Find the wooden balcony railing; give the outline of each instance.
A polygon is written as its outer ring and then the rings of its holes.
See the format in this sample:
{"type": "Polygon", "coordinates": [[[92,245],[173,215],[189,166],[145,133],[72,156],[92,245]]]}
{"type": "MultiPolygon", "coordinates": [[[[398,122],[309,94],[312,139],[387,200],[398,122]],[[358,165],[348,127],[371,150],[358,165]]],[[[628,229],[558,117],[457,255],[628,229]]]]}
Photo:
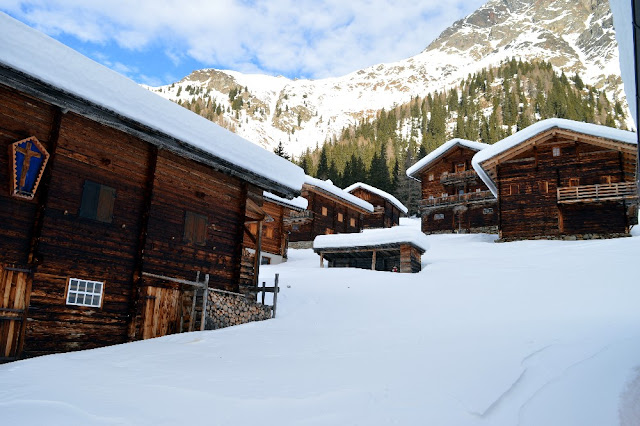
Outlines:
{"type": "Polygon", "coordinates": [[[313,219],[314,215],[313,211],[309,210],[305,210],[301,211],[291,211],[290,216],[286,216],[283,218],[285,223],[305,222],[305,221],[313,219]]]}
{"type": "Polygon", "coordinates": [[[446,185],[461,183],[468,181],[477,179],[478,177],[477,173],[473,170],[468,170],[460,172],[446,172],[441,175],[440,180],[441,184],[446,185]]]}
{"type": "Polygon", "coordinates": [[[627,199],[633,199],[638,197],[636,182],[621,182],[623,183],[586,185],[571,187],[561,187],[557,188],[557,195],[558,203],[569,203],[588,202],[611,201],[627,199]]]}
{"type": "Polygon", "coordinates": [[[445,197],[440,197],[429,199],[424,199],[420,201],[420,208],[427,208],[450,205],[461,204],[486,201],[495,200],[494,195],[489,191],[480,191],[478,192],[473,192],[465,194],[447,196],[445,197]]]}

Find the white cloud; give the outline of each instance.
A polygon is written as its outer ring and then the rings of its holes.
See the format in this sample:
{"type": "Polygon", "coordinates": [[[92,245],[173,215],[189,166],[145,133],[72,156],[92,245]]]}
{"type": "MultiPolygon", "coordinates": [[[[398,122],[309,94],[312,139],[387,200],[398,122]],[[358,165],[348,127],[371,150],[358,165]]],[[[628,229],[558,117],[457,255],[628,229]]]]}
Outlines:
{"type": "Polygon", "coordinates": [[[173,63],[180,63],[187,55],[207,66],[245,71],[293,75],[315,78],[342,75],[376,63],[396,61],[416,54],[456,19],[475,10],[485,0],[424,0],[420,1],[378,0],[274,0],[262,1],[240,0],[141,0],[134,2],[127,0],[0,0],[0,8],[50,34],[64,33],[94,43],[116,43],[124,49],[137,50],[160,46],[173,63]]]}

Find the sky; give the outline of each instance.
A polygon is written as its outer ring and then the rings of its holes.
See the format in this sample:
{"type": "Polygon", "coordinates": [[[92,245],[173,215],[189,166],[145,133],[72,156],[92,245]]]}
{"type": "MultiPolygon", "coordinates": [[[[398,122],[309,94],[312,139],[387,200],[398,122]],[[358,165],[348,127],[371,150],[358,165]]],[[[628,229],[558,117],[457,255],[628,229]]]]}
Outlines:
{"type": "Polygon", "coordinates": [[[89,57],[141,83],[154,86],[176,82],[196,69],[213,68],[296,78],[316,79],[341,76],[378,63],[394,62],[418,54],[447,27],[475,10],[488,0],[324,0],[27,0],[0,0],[0,10],[49,35],[89,57]]]}

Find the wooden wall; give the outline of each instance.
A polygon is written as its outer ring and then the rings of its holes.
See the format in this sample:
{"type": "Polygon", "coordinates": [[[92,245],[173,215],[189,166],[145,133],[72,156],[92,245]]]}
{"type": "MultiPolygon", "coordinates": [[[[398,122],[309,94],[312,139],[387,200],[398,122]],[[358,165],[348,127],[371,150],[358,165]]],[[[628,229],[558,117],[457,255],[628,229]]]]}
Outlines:
{"type": "MultiPolygon", "coordinates": [[[[281,256],[286,257],[286,249],[287,229],[284,224],[283,217],[289,214],[290,209],[278,204],[265,199],[263,206],[263,210],[274,220],[269,222],[263,222],[262,229],[262,251],[281,256]]],[[[245,231],[243,243],[245,248],[255,249],[255,244],[245,231]]]]}
{"type": "Polygon", "coordinates": [[[613,184],[624,180],[621,154],[616,151],[585,143],[554,139],[533,148],[513,159],[502,163],[498,167],[498,186],[499,190],[501,223],[501,234],[503,238],[515,238],[539,236],[551,236],[563,234],[598,233],[624,233],[626,225],[625,209],[623,203],[578,203],[571,205],[558,205],[557,200],[557,187],[570,187],[570,179],[579,178],[579,185],[587,185],[600,184],[602,176],[610,176],[613,184]],[[561,155],[554,157],[552,147],[560,147],[561,155]]]}
{"type": "MultiPolygon", "coordinates": [[[[427,199],[432,195],[434,198],[441,197],[444,192],[449,195],[453,195],[457,194],[456,187],[450,185],[444,186],[440,180],[442,173],[454,173],[456,165],[461,163],[465,164],[465,170],[473,170],[471,160],[477,151],[472,150],[468,148],[457,146],[428,167],[421,171],[419,175],[421,180],[422,190],[422,199],[427,199]],[[429,174],[433,174],[433,180],[429,180],[429,174]]],[[[478,189],[482,191],[489,190],[479,177],[473,181],[464,186],[465,193],[474,192],[478,189]]]]}
{"type": "Polygon", "coordinates": [[[362,188],[356,188],[351,192],[353,195],[370,203],[374,206],[375,210],[373,214],[365,214],[363,220],[363,226],[365,229],[372,228],[388,228],[399,225],[399,219],[401,216],[401,211],[386,199],[377,194],[373,193],[362,188]]]}
{"type": "Polygon", "coordinates": [[[464,232],[488,232],[493,228],[494,233],[498,225],[498,212],[496,200],[488,200],[484,202],[461,204],[467,209],[460,213],[454,211],[456,206],[450,205],[437,208],[432,208],[422,213],[422,217],[421,228],[423,233],[443,233],[452,232],[460,230],[464,232]],[[443,218],[436,218],[436,215],[443,215],[443,218]]]}
{"type": "Polygon", "coordinates": [[[361,231],[363,221],[362,214],[353,208],[328,196],[321,192],[310,189],[307,189],[302,191],[302,196],[307,199],[309,204],[307,209],[313,212],[313,219],[306,223],[293,227],[290,236],[290,241],[294,242],[303,241],[311,241],[318,235],[323,235],[329,233],[356,233],[361,231]],[[342,223],[338,219],[338,213],[342,213],[343,217],[342,223]],[[355,226],[351,226],[350,221],[351,217],[355,219],[355,226]],[[322,215],[322,207],[326,207],[327,211],[326,215],[322,215]]]}

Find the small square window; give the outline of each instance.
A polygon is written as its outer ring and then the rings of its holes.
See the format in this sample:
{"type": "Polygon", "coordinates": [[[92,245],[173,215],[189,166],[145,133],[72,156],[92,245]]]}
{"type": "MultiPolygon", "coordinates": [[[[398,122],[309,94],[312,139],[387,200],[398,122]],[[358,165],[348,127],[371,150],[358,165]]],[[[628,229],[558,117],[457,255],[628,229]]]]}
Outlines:
{"type": "Polygon", "coordinates": [[[441,196],[443,197],[447,197],[448,195],[448,193],[442,193],[441,196]]]}
{"type": "Polygon", "coordinates": [[[269,265],[271,262],[271,258],[264,256],[262,256],[261,259],[261,265],[269,265]]]}
{"type": "Polygon", "coordinates": [[[66,303],[68,305],[83,306],[96,307],[100,307],[102,303],[103,291],[103,282],[83,280],[75,278],[69,278],[66,303]]]}
{"type": "Polygon", "coordinates": [[[325,234],[327,235],[332,234],[334,234],[334,231],[330,228],[326,228],[325,230],[325,234]]]}
{"type": "Polygon", "coordinates": [[[428,176],[428,181],[433,181],[434,179],[434,173],[429,173],[428,176]]]}
{"type": "Polygon", "coordinates": [[[561,155],[561,151],[560,147],[553,147],[552,149],[553,157],[559,157],[561,155]]]}
{"type": "Polygon", "coordinates": [[[325,216],[329,215],[328,214],[328,211],[326,207],[323,206],[321,212],[322,210],[322,215],[325,216]]]}
{"type": "Polygon", "coordinates": [[[273,228],[269,227],[266,227],[265,230],[265,237],[268,238],[273,238],[274,234],[274,232],[273,228]]]}
{"type": "Polygon", "coordinates": [[[571,187],[575,187],[580,185],[580,179],[578,178],[570,178],[569,181],[569,186],[571,187]]]}
{"type": "Polygon", "coordinates": [[[207,216],[188,211],[185,214],[185,218],[184,235],[183,240],[186,242],[202,246],[206,244],[207,216]]]}
{"type": "Polygon", "coordinates": [[[484,208],[483,210],[483,214],[486,215],[493,214],[493,208],[484,208]]]}
{"type": "Polygon", "coordinates": [[[84,183],[80,208],[78,214],[81,217],[94,220],[99,222],[110,223],[113,221],[113,213],[114,203],[116,196],[116,190],[111,187],[87,180],[84,183]]]}
{"type": "Polygon", "coordinates": [[[350,218],[350,225],[351,227],[355,227],[356,225],[356,219],[354,218],[350,218]]]}
{"type": "Polygon", "coordinates": [[[606,185],[608,185],[612,183],[612,177],[610,176],[601,176],[600,179],[600,183],[606,185]]]}
{"type": "Polygon", "coordinates": [[[541,193],[548,193],[549,191],[549,185],[547,181],[540,181],[539,183],[538,181],[539,191],[541,193]]]}
{"type": "Polygon", "coordinates": [[[440,213],[436,214],[434,214],[434,220],[443,220],[444,218],[444,214],[440,213]]]}
{"type": "Polygon", "coordinates": [[[519,184],[509,184],[506,189],[507,193],[507,195],[515,195],[519,194],[519,184]]]}
{"type": "Polygon", "coordinates": [[[338,213],[337,216],[339,222],[343,222],[344,218],[343,219],[343,215],[342,213],[338,213]]]}

